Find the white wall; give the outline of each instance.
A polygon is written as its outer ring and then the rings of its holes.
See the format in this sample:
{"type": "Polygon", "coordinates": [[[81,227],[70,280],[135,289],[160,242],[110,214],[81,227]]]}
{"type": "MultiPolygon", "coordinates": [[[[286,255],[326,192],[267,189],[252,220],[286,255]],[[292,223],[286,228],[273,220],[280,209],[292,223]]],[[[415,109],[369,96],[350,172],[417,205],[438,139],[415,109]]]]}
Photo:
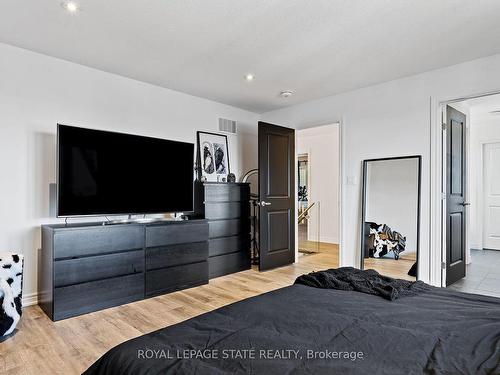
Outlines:
{"type": "Polygon", "coordinates": [[[237,120],[242,133],[238,137],[230,136],[230,166],[238,177],[246,170],[257,167],[257,142],[256,138],[258,115],[247,111],[125,78],[0,43],[0,174],[0,251],[17,251],[25,254],[24,296],[33,302],[37,286],[37,251],[40,247],[40,225],[59,221],[49,215],[49,184],[56,182],[55,169],[56,123],[61,123],[194,142],[196,131],[202,129],[216,131],[219,117],[237,120]]]}
{"type": "Polygon", "coordinates": [[[341,264],[360,266],[360,206],[361,188],[360,184],[362,159],[409,155],[422,155],[421,244],[419,267],[419,274],[422,280],[431,281],[430,252],[440,252],[440,249],[430,248],[430,185],[431,115],[433,120],[437,117],[437,113],[431,113],[431,104],[435,105],[436,101],[449,100],[473,94],[500,90],[500,54],[489,57],[353,91],[270,112],[263,115],[262,120],[299,129],[342,121],[342,157],[344,181],[342,181],[342,225],[341,264]]]}
{"type": "MultiPolygon", "coordinates": [[[[309,198],[309,203],[320,201],[319,233],[321,242],[338,243],[340,226],[339,219],[339,178],[340,174],[339,167],[339,124],[330,125],[301,130],[297,132],[297,150],[298,154],[308,154],[309,172],[308,180],[309,198]]],[[[312,207],[308,228],[310,240],[317,241],[318,223],[317,207],[312,207]]]]}
{"type": "Polygon", "coordinates": [[[485,143],[500,142],[500,116],[495,116],[475,113],[472,107],[470,115],[470,191],[469,199],[470,201],[470,240],[471,248],[476,249],[483,249],[483,244],[484,207],[483,196],[483,147],[485,143]]]}
{"type": "Polygon", "coordinates": [[[367,168],[366,191],[366,220],[380,224],[386,224],[393,230],[398,232],[406,237],[406,246],[404,254],[415,253],[417,249],[417,227],[418,205],[418,159],[401,159],[399,160],[375,161],[369,163],[367,168]]]}

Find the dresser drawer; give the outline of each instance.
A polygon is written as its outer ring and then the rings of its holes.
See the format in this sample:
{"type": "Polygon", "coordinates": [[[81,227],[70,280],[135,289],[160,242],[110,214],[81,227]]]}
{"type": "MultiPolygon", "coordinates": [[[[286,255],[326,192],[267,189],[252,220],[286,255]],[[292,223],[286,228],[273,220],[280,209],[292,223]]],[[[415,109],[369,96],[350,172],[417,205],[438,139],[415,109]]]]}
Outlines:
{"type": "Polygon", "coordinates": [[[194,286],[208,283],[208,262],[203,262],[172,267],[149,271],[146,272],[146,295],[151,296],[194,286]]]}
{"type": "Polygon", "coordinates": [[[222,237],[235,236],[241,234],[246,234],[250,233],[250,219],[231,219],[229,220],[218,220],[209,222],[209,237],[212,238],[222,237]]]}
{"type": "Polygon", "coordinates": [[[217,256],[209,258],[209,278],[213,278],[245,270],[250,269],[251,265],[250,258],[249,254],[244,252],[235,253],[217,256]]]}
{"type": "Polygon", "coordinates": [[[208,241],[198,242],[192,243],[171,245],[163,247],[150,248],[146,249],[146,269],[150,270],[174,266],[191,263],[206,261],[208,257],[208,241]]]}
{"type": "Polygon", "coordinates": [[[165,246],[174,244],[198,242],[206,241],[208,238],[208,222],[194,223],[183,223],[167,225],[150,226],[146,227],[146,247],[154,247],[165,246]]]}
{"type": "Polygon", "coordinates": [[[95,255],[127,250],[140,249],[144,247],[144,227],[137,225],[114,226],[92,227],[59,231],[54,234],[54,259],[95,255]]]}
{"type": "Polygon", "coordinates": [[[65,286],[102,279],[143,272],[144,264],[143,250],[136,250],[120,253],[108,254],[104,255],[55,261],[54,266],[54,283],[55,287],[65,286]]]}
{"type": "Polygon", "coordinates": [[[120,305],[139,300],[144,298],[144,273],[139,274],[119,277],[69,286],[56,288],[54,290],[54,320],[58,320],[106,308],[120,305]]]}
{"type": "Polygon", "coordinates": [[[209,240],[209,257],[225,254],[237,252],[249,252],[250,245],[250,241],[249,234],[245,236],[235,236],[231,237],[219,238],[209,240]]]}
{"type": "Polygon", "coordinates": [[[227,202],[215,203],[205,202],[205,218],[210,220],[231,219],[248,218],[250,215],[250,211],[249,202],[227,202]]]}
{"type": "Polygon", "coordinates": [[[213,185],[209,184],[205,184],[205,196],[204,198],[205,202],[217,202],[240,201],[248,201],[250,196],[250,189],[249,185],[216,184],[213,185]]]}

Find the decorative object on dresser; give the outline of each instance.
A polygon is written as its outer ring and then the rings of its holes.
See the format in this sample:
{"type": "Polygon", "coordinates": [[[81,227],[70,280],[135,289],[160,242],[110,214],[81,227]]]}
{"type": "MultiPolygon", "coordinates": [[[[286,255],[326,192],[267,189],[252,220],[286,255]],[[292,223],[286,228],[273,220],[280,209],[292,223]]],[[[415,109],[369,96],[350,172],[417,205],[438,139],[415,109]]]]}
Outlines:
{"type": "Polygon", "coordinates": [[[9,252],[5,253],[0,253],[0,337],[9,335],[14,331],[22,315],[22,292],[23,266],[24,260],[23,255],[9,252]]]}
{"type": "Polygon", "coordinates": [[[209,230],[209,277],[213,278],[232,273],[250,269],[250,187],[248,183],[223,183],[207,182],[203,183],[198,181],[195,185],[195,211],[197,215],[208,220],[209,230]]]}
{"type": "Polygon", "coordinates": [[[204,220],[190,220],[188,221],[161,221],[150,223],[136,223],[109,225],[98,223],[85,223],[66,225],[46,225],[42,227],[42,248],[39,287],[39,304],[44,312],[54,321],[147,298],[153,296],[208,283],[208,223],[204,220]]]}
{"type": "Polygon", "coordinates": [[[234,173],[229,173],[227,176],[227,182],[234,183],[236,182],[236,177],[234,173]]]}
{"type": "Polygon", "coordinates": [[[227,135],[198,131],[197,134],[197,163],[198,179],[205,177],[207,181],[211,181],[215,182],[222,181],[230,172],[227,135]]]}

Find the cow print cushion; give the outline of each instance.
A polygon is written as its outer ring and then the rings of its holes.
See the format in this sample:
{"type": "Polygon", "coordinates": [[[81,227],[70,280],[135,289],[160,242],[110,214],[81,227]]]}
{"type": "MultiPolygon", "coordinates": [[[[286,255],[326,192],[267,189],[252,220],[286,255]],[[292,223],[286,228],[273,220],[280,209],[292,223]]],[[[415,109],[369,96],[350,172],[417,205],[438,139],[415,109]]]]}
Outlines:
{"type": "Polygon", "coordinates": [[[406,242],[406,237],[404,237],[398,232],[392,230],[385,224],[378,224],[373,222],[369,222],[370,225],[369,230],[369,234],[372,239],[372,244],[369,250],[369,256],[375,258],[382,258],[390,252],[392,251],[395,259],[399,259],[399,254],[405,250],[406,242]]]}
{"type": "Polygon", "coordinates": [[[375,258],[379,258],[383,257],[391,251],[397,246],[397,243],[388,239],[382,239],[380,236],[379,232],[376,231],[378,230],[370,229],[370,234],[372,234],[375,236],[374,245],[374,250],[372,256],[375,258]]]}
{"type": "Polygon", "coordinates": [[[23,265],[24,260],[22,255],[11,253],[0,253],[0,336],[6,336],[13,332],[19,321],[22,314],[22,287],[23,265]]]}

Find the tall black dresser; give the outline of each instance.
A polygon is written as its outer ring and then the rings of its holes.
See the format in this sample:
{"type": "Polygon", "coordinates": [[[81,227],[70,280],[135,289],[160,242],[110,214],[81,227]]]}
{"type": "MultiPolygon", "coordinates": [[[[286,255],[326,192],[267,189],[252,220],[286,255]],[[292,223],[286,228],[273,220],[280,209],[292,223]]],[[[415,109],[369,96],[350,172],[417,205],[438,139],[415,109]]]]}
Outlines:
{"type": "Polygon", "coordinates": [[[251,268],[250,251],[250,187],[248,183],[231,183],[197,182],[195,188],[195,211],[197,215],[206,219],[209,224],[209,249],[208,253],[209,279],[249,269],[251,268]]]}

